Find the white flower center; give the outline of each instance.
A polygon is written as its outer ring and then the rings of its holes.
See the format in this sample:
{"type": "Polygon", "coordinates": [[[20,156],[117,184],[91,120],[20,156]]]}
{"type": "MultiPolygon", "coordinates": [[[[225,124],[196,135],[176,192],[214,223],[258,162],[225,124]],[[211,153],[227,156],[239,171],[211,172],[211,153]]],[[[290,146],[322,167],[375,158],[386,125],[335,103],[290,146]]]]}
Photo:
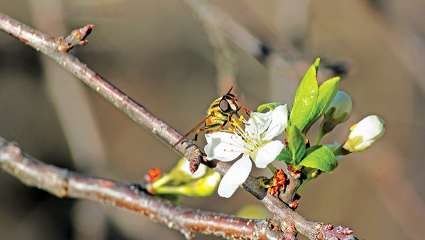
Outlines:
{"type": "Polygon", "coordinates": [[[256,154],[260,147],[269,142],[271,142],[263,139],[262,140],[261,134],[250,134],[244,131],[240,125],[236,123],[232,124],[232,128],[229,130],[231,131],[235,134],[239,136],[243,139],[245,143],[244,147],[245,153],[251,157],[253,159],[255,159],[256,154]]]}

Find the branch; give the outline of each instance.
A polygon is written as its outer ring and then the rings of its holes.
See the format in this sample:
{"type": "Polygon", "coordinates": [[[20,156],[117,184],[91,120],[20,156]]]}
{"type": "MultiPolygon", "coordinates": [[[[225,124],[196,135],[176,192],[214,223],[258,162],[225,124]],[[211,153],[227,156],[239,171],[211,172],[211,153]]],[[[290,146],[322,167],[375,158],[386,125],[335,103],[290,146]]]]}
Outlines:
{"type": "Polygon", "coordinates": [[[66,197],[80,199],[84,199],[108,204],[147,216],[153,220],[166,225],[170,228],[180,231],[187,237],[191,236],[195,233],[211,234],[228,238],[261,239],[292,239],[289,234],[284,234],[280,231],[270,230],[269,223],[265,220],[257,220],[245,219],[229,215],[203,211],[174,205],[169,201],[148,194],[143,191],[138,191],[126,184],[106,179],[86,176],[50,165],[45,164],[22,152],[18,146],[0,137],[0,168],[12,175],[27,185],[42,189],[60,198],[66,197]]]}
{"type": "Polygon", "coordinates": [[[216,72],[217,70],[217,91],[220,95],[226,92],[232,87],[234,92],[237,92],[236,77],[236,57],[233,50],[230,45],[229,42],[221,28],[220,29],[215,19],[209,18],[212,16],[207,14],[209,10],[204,8],[206,5],[207,0],[185,0],[186,4],[190,6],[198,9],[197,16],[201,22],[208,37],[210,44],[214,49],[216,72]]]}
{"type": "MultiPolygon", "coordinates": [[[[178,132],[128,96],[78,60],[77,58],[60,50],[60,45],[58,40],[38,31],[15,20],[4,14],[0,14],[0,29],[8,33],[28,45],[47,55],[83,82],[102,96],[136,123],[149,129],[154,135],[158,136],[166,142],[171,145],[178,141],[182,136],[178,132]]],[[[250,176],[243,185],[244,189],[248,191],[258,199],[262,201],[265,206],[274,216],[275,220],[279,220],[281,231],[290,230],[295,227],[297,231],[311,239],[355,239],[350,229],[343,227],[336,227],[315,222],[308,221],[296,212],[291,210],[286,204],[271,195],[267,195],[264,189],[260,187],[257,181],[254,177],[250,176]]],[[[203,163],[219,172],[219,173],[224,174],[230,166],[226,162],[206,161],[202,152],[196,145],[184,141],[176,146],[176,150],[190,159],[196,169],[196,164],[203,163]]],[[[124,199],[119,199],[117,195],[113,195],[116,197],[112,201],[124,201],[124,199]]],[[[48,176],[42,176],[43,181],[45,183],[48,176]]],[[[69,194],[69,189],[67,190],[59,187],[69,194]]],[[[103,184],[97,182],[96,186],[103,184]]],[[[58,178],[54,174],[53,179],[58,178]]]]}
{"type": "MultiPolygon", "coordinates": [[[[178,141],[182,137],[177,131],[155,116],[143,106],[132,99],[119,89],[110,83],[101,76],[82,63],[75,57],[63,51],[63,46],[64,39],[70,39],[74,37],[58,38],[54,38],[38,31],[13,19],[6,15],[0,13],[0,29],[8,33],[26,44],[47,55],[76,77],[103,97],[118,109],[124,113],[132,120],[138,124],[147,128],[166,142],[171,145],[178,141]]],[[[176,150],[192,161],[202,162],[202,154],[198,147],[192,144],[184,142],[176,146],[176,150]]],[[[90,25],[76,31],[81,33],[81,29],[91,29],[90,25]]],[[[84,35],[84,40],[87,36],[88,32],[84,35]]],[[[69,36],[73,36],[76,30],[69,36]]]]}
{"type": "MultiPolygon", "coordinates": [[[[85,173],[106,175],[106,153],[105,145],[101,136],[99,124],[96,120],[95,114],[91,106],[89,96],[84,85],[79,82],[74,80],[74,77],[62,69],[57,67],[56,63],[45,57],[39,57],[40,62],[43,74],[43,80],[46,93],[55,112],[66,142],[73,163],[77,170],[84,170],[85,173]]],[[[100,210],[96,205],[83,202],[78,202],[71,210],[76,214],[72,214],[71,223],[75,229],[75,234],[74,239],[78,240],[83,239],[104,239],[107,232],[107,216],[106,212],[100,210]]],[[[28,9],[31,16],[34,27],[41,29],[48,29],[52,33],[59,34],[65,32],[67,28],[64,17],[66,14],[66,9],[64,1],[60,0],[56,1],[50,1],[28,0],[28,9]]],[[[62,46],[59,50],[70,51],[74,46],[81,45],[82,39],[88,36],[94,26],[88,24],[87,26],[76,30],[60,42],[62,46]]]]}

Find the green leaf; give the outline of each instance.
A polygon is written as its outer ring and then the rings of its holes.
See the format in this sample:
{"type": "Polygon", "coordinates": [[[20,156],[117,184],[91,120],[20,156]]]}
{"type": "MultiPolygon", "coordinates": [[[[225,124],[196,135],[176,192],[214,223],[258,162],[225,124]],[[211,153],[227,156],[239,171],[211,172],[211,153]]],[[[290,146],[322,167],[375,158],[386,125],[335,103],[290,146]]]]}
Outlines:
{"type": "Polygon", "coordinates": [[[296,91],[291,113],[290,116],[290,122],[294,124],[303,132],[305,128],[315,116],[316,112],[316,105],[319,89],[318,91],[317,73],[320,62],[320,58],[317,58],[307,71],[300,83],[296,91]]]}
{"type": "Polygon", "coordinates": [[[300,163],[300,165],[311,168],[318,169],[324,172],[329,172],[333,170],[337,165],[337,161],[335,156],[331,149],[329,147],[325,146],[321,146],[306,156],[300,163]]]}
{"type": "Polygon", "coordinates": [[[332,78],[327,80],[320,85],[319,89],[319,93],[316,106],[316,111],[314,119],[315,120],[321,116],[328,107],[337,93],[340,82],[340,77],[334,77],[332,78]]]}
{"type": "Polygon", "coordinates": [[[308,155],[314,151],[321,147],[321,145],[316,145],[312,146],[308,148],[307,149],[305,155],[305,156],[308,155]]]}
{"type": "Polygon", "coordinates": [[[295,125],[289,125],[287,129],[287,136],[288,148],[290,152],[292,161],[295,165],[299,165],[298,164],[306,152],[305,139],[304,135],[301,132],[295,125]]]}
{"type": "Polygon", "coordinates": [[[263,112],[270,111],[274,110],[277,106],[281,105],[280,103],[276,102],[270,102],[272,103],[267,103],[259,105],[257,108],[257,112],[263,112]]]}
{"type": "Polygon", "coordinates": [[[288,149],[287,148],[283,150],[282,150],[280,154],[278,155],[276,159],[280,161],[282,161],[288,164],[294,164],[294,162],[292,160],[291,155],[288,149]]]}

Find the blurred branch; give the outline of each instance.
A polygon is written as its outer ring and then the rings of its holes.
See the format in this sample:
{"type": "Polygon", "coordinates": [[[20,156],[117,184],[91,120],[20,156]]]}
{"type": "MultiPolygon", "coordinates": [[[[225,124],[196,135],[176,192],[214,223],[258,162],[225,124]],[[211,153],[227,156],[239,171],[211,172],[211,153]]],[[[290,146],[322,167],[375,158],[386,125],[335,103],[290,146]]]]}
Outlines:
{"type": "Polygon", "coordinates": [[[217,88],[220,95],[228,91],[232,86],[234,91],[237,89],[236,80],[236,76],[235,55],[228,41],[223,32],[216,23],[215,19],[212,19],[210,15],[207,14],[207,9],[203,6],[206,6],[206,0],[184,0],[190,7],[198,9],[197,15],[201,21],[204,27],[206,33],[208,37],[210,44],[214,47],[215,63],[216,68],[217,72],[217,88]]]}
{"type": "MultiPolygon", "coordinates": [[[[276,49],[274,49],[267,43],[253,34],[246,28],[237,22],[219,8],[208,3],[208,1],[204,1],[202,5],[196,1],[190,0],[186,0],[189,6],[199,15],[204,19],[209,19],[210,21],[214,21],[214,25],[222,31],[225,36],[237,46],[257,59],[260,63],[267,63],[270,56],[277,53],[276,49]]],[[[299,64],[295,60],[298,56],[296,50],[289,46],[284,50],[287,54],[285,61],[291,61],[293,66],[299,64]]],[[[301,61],[300,65],[305,65],[301,61]]]]}
{"type": "MultiPolygon", "coordinates": [[[[285,87],[272,86],[270,91],[274,92],[277,89],[285,89],[294,90],[297,85],[299,76],[302,75],[309,64],[300,58],[300,53],[290,44],[286,44],[282,50],[284,53],[284,57],[279,50],[274,48],[268,43],[249,31],[246,27],[237,22],[230,16],[217,7],[211,4],[207,0],[200,3],[198,1],[190,0],[186,0],[186,3],[203,19],[207,19],[210,21],[214,21],[214,26],[221,30],[222,34],[228,38],[232,42],[241,49],[268,67],[271,75],[281,77],[281,84],[285,84],[285,87]]],[[[329,71],[334,71],[334,66],[330,65],[327,67],[329,71]]],[[[285,96],[285,100],[289,99],[293,96],[285,96]]]]}
{"type": "MultiPolygon", "coordinates": [[[[99,125],[91,108],[89,98],[84,86],[78,82],[65,70],[57,67],[55,62],[40,54],[41,64],[45,89],[55,110],[56,114],[58,118],[74,163],[78,170],[84,170],[85,173],[106,175],[106,162],[107,160],[104,146],[99,129],[99,125]]],[[[60,0],[28,0],[29,7],[35,27],[42,29],[48,29],[51,34],[59,34],[65,32],[67,28],[64,17],[65,13],[65,9],[64,2],[60,0]]],[[[73,211],[78,213],[73,215],[73,222],[75,227],[83,225],[78,223],[79,219],[86,219],[85,228],[78,229],[74,239],[87,239],[88,234],[93,239],[104,239],[105,232],[107,226],[106,215],[94,205],[87,205],[83,212],[78,205],[85,203],[80,203],[75,206],[73,211]],[[97,210],[100,214],[92,214],[97,210]],[[89,230],[90,233],[86,233],[85,230],[89,230]],[[91,207],[93,210],[86,210],[91,207]],[[74,217],[84,215],[84,217],[74,217]]],[[[58,38],[59,42],[59,51],[68,52],[76,46],[88,44],[86,38],[95,26],[90,24],[75,30],[65,38],[58,38]]]]}
{"type": "MultiPolygon", "coordinates": [[[[107,81],[73,56],[59,50],[60,45],[56,38],[51,37],[19,22],[3,14],[0,14],[0,29],[38,50],[50,57],[75,76],[106,99],[118,109],[125,113],[128,117],[140,125],[150,129],[154,135],[158,136],[171,146],[181,138],[181,134],[154,115],[143,106],[133,100],[123,92],[107,81]]],[[[258,181],[251,175],[243,185],[244,189],[251,193],[258,199],[262,201],[265,206],[273,215],[274,219],[279,222],[281,230],[284,231],[295,227],[297,231],[311,239],[355,239],[350,229],[345,227],[319,223],[306,220],[300,215],[290,209],[287,205],[277,198],[266,194],[265,190],[259,186],[258,181]]],[[[195,165],[201,162],[221,173],[224,174],[230,166],[226,162],[206,161],[202,152],[196,145],[184,141],[174,148],[182,154],[186,156],[195,165]]],[[[69,188],[64,188],[60,186],[54,186],[64,181],[57,182],[53,180],[58,179],[58,175],[45,175],[41,177],[41,183],[47,184],[46,190],[56,193],[57,190],[62,190],[69,195],[69,188]]],[[[128,199],[118,197],[123,197],[127,195],[114,195],[121,192],[112,192],[114,198],[111,200],[117,205],[128,199]]],[[[85,189],[87,196],[94,198],[99,195],[96,188],[85,189]]],[[[103,181],[95,183],[95,187],[101,185],[103,181]]],[[[194,171],[197,166],[193,166],[194,171]]],[[[107,180],[107,184],[112,183],[107,180]]]]}
{"type": "Polygon", "coordinates": [[[226,237],[253,239],[259,238],[274,239],[280,239],[291,236],[278,231],[270,230],[268,221],[264,220],[257,220],[245,219],[233,216],[177,206],[168,201],[141,191],[132,188],[128,185],[110,180],[99,178],[86,176],[50,165],[45,164],[22,152],[18,146],[0,137],[0,167],[7,172],[29,186],[33,186],[46,191],[56,196],[61,198],[65,197],[90,200],[92,201],[105,203],[134,212],[143,214],[156,221],[166,225],[170,228],[177,230],[184,234],[187,238],[191,238],[193,234],[198,233],[208,234],[226,237]]]}
{"type": "MultiPolygon", "coordinates": [[[[99,131],[99,127],[89,103],[89,99],[83,85],[78,82],[65,70],[57,67],[55,63],[41,54],[41,64],[43,69],[44,79],[46,90],[50,98],[58,117],[74,162],[79,170],[84,169],[93,173],[100,173],[105,167],[105,163],[106,157],[104,145],[99,131]]],[[[42,29],[47,29],[54,33],[60,33],[66,30],[65,24],[63,16],[64,12],[62,2],[57,0],[46,0],[41,2],[34,0],[29,1],[33,21],[36,27],[42,29]]],[[[59,50],[66,52],[78,45],[87,44],[86,38],[95,26],[90,24],[75,30],[65,38],[58,38],[59,50]]]]}

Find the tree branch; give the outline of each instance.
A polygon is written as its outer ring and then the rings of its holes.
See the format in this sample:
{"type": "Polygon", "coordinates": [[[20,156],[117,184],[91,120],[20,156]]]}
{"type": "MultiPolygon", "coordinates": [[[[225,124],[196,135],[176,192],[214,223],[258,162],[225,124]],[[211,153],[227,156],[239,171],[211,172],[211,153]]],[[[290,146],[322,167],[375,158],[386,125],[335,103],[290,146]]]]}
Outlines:
{"type": "MultiPolygon", "coordinates": [[[[36,49],[50,57],[75,76],[106,99],[118,109],[125,113],[128,117],[138,124],[151,130],[154,135],[158,136],[171,146],[181,138],[181,134],[154,115],[143,106],[137,103],[123,92],[114,86],[84,64],[80,62],[77,58],[60,50],[60,38],[54,38],[38,31],[15,20],[4,14],[0,14],[0,29],[8,33],[28,45],[36,49]]],[[[355,239],[350,229],[343,227],[335,227],[314,222],[308,221],[296,212],[291,210],[286,204],[271,195],[267,195],[264,189],[260,187],[257,181],[254,177],[250,176],[243,185],[244,189],[251,193],[258,199],[262,201],[265,206],[274,216],[275,220],[279,221],[281,231],[290,230],[295,227],[297,231],[311,239],[355,239]]],[[[230,165],[224,162],[210,161],[206,161],[202,152],[196,145],[184,141],[176,146],[176,150],[196,164],[203,163],[224,175],[230,165]]],[[[51,190],[58,195],[54,190],[59,190],[69,194],[69,188],[60,187],[64,181],[60,181],[59,175],[44,176],[38,176],[42,182],[53,188],[46,187],[46,190],[51,190]],[[49,178],[58,180],[50,182],[49,178]]],[[[117,205],[126,199],[118,198],[126,196],[118,194],[125,190],[111,193],[115,197],[111,200],[117,205]]],[[[99,194],[96,188],[86,188],[87,196],[95,197],[99,194]]],[[[102,185],[102,181],[98,182],[96,180],[89,185],[90,187],[102,185]]],[[[76,186],[81,186],[80,182],[76,181],[76,186]]],[[[77,189],[76,194],[82,189],[77,189]]],[[[108,181],[105,183],[112,183],[108,181]]]]}
{"type": "Polygon", "coordinates": [[[289,234],[285,234],[280,231],[271,230],[267,220],[256,220],[239,218],[234,216],[198,210],[174,205],[169,201],[150,195],[143,191],[136,190],[129,185],[106,179],[86,176],[60,168],[43,163],[22,152],[18,146],[0,137],[0,168],[12,175],[27,185],[42,189],[56,196],[61,198],[65,197],[89,200],[108,204],[147,216],[153,220],[166,225],[170,228],[180,231],[187,237],[195,233],[200,233],[220,236],[228,238],[261,239],[291,239],[289,234]]]}
{"type": "Polygon", "coordinates": [[[217,73],[217,92],[220,94],[226,93],[232,86],[234,92],[237,92],[236,75],[237,70],[236,67],[236,57],[233,50],[230,45],[229,42],[221,28],[220,29],[215,19],[209,18],[212,16],[204,12],[206,4],[207,0],[185,0],[185,3],[190,6],[199,10],[195,12],[204,27],[206,33],[211,46],[214,48],[215,62],[216,69],[217,73]]]}

